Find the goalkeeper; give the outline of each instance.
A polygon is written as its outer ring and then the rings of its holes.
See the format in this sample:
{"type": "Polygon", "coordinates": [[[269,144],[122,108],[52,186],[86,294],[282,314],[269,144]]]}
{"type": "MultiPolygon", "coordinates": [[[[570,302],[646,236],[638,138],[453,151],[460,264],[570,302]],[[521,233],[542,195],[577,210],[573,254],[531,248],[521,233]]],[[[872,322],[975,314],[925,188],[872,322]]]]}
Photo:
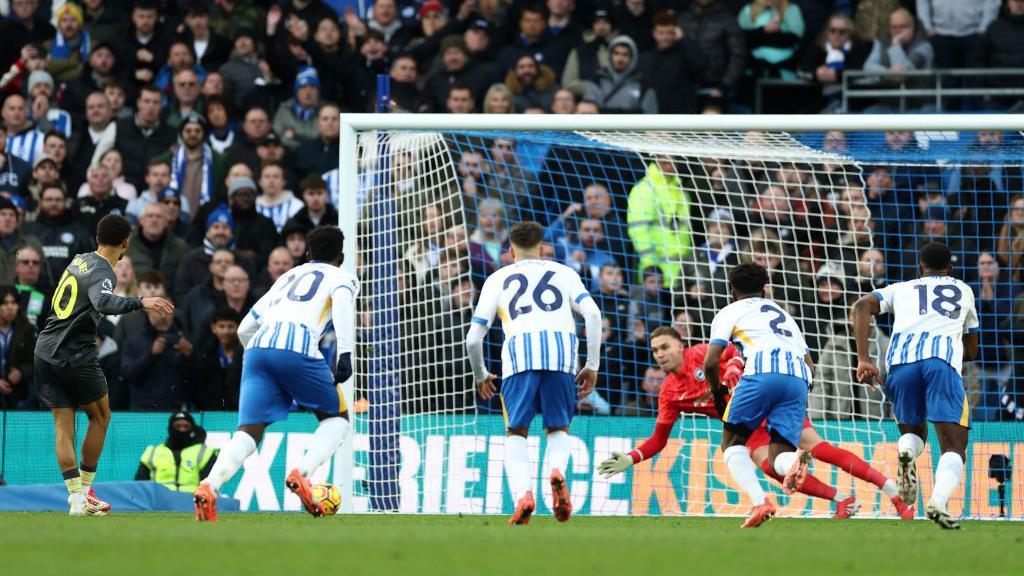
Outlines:
{"type": "MultiPolygon", "coordinates": [[[[722,385],[718,394],[712,393],[704,375],[703,366],[707,348],[706,344],[686,347],[678,333],[670,327],[659,327],[650,335],[653,356],[659,367],[668,374],[660,390],[658,414],[653,435],[638,447],[627,454],[616,452],[599,466],[599,472],[606,478],[619,474],[639,462],[653,457],[664,448],[675,423],[683,412],[702,414],[720,420],[729,399],[729,393],[738,383],[744,371],[743,359],[738,350],[730,344],[721,355],[720,369],[722,385]]],[[[854,476],[878,486],[890,499],[902,519],[913,519],[913,509],[898,497],[896,484],[855,455],[824,441],[811,425],[809,419],[805,419],[799,447],[809,451],[815,459],[834,465],[854,476]]],[[[853,497],[842,493],[809,474],[798,492],[837,503],[834,518],[849,518],[857,512],[859,505],[853,497]]],[[[766,474],[781,484],[783,478],[776,473],[768,458],[769,433],[763,423],[748,439],[747,447],[753,461],[766,474]]]]}

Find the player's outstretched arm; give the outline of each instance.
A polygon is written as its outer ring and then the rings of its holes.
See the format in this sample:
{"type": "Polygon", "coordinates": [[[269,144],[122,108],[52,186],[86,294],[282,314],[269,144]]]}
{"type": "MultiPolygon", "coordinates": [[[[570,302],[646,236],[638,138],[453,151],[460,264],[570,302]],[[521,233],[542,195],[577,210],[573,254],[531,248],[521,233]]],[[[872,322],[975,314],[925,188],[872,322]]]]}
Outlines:
{"type": "Polygon", "coordinates": [[[660,421],[656,423],[654,434],[634,450],[628,453],[613,452],[611,457],[602,462],[599,466],[598,471],[603,478],[610,478],[626,470],[641,461],[649,459],[658,454],[667,444],[674,422],[660,421]]]}
{"type": "Polygon", "coordinates": [[[879,370],[870,357],[869,346],[869,338],[872,316],[879,314],[881,310],[881,304],[878,297],[874,292],[863,296],[854,303],[852,311],[855,338],[858,362],[856,373],[857,381],[875,387],[879,386],[881,377],[879,370]]]}

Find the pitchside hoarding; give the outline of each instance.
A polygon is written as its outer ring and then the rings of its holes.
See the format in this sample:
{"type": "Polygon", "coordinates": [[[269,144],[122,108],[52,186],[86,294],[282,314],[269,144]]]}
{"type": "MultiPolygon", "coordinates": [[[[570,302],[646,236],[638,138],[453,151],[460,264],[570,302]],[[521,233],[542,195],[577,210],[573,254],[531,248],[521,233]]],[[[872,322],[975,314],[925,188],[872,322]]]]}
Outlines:
{"type": "MultiPolygon", "coordinates": [[[[678,432],[659,456],[607,481],[596,475],[597,465],[614,451],[628,451],[655,426],[652,418],[582,417],[576,420],[571,431],[572,453],[566,477],[577,514],[602,515],[746,514],[749,506],[734,489],[717,447],[715,426],[677,426],[678,432]]],[[[510,514],[513,507],[503,466],[504,432],[502,417],[431,416],[403,422],[406,432],[401,436],[400,513],[510,514]]],[[[1001,502],[1007,517],[1024,521],[1024,475],[1018,463],[1024,462],[1024,429],[1020,424],[980,423],[973,426],[967,478],[951,501],[950,512],[978,518],[999,518],[1001,502]],[[1008,475],[1003,468],[991,469],[992,456],[1005,456],[1017,473],[1008,475]]],[[[286,472],[298,463],[310,440],[316,420],[305,414],[293,414],[287,422],[275,424],[267,433],[257,453],[224,491],[240,501],[243,510],[266,511],[299,510],[299,501],[282,486],[286,472]]],[[[60,477],[53,455],[52,418],[46,413],[10,413],[7,431],[6,480],[11,484],[60,483],[60,477]]],[[[146,445],[162,442],[166,435],[167,414],[116,413],[113,418],[99,472],[98,481],[124,481],[133,479],[146,445]]],[[[864,423],[845,421],[841,426],[853,437],[877,437],[886,440],[870,446],[850,442],[842,445],[891,475],[898,432],[894,424],[864,423]]],[[[891,515],[894,511],[876,488],[818,462],[813,474],[847,492],[853,492],[862,504],[860,515],[891,515]]],[[[363,513],[369,509],[371,489],[367,470],[369,438],[355,435],[354,510],[363,513]]],[[[534,488],[541,513],[550,513],[550,490],[539,466],[544,447],[540,428],[534,427],[529,446],[534,465],[534,488]]],[[[799,495],[786,498],[766,480],[776,495],[783,515],[827,515],[832,511],[829,503],[799,495]]],[[[208,432],[207,445],[220,446],[228,440],[237,421],[234,413],[208,413],[196,416],[208,432]]],[[[918,461],[923,494],[930,493],[937,447],[931,442],[931,450],[918,461]]],[[[316,480],[338,481],[342,476],[334,459],[316,472],[316,480]]],[[[79,417],[79,439],[85,428],[85,418],[79,417]]]]}

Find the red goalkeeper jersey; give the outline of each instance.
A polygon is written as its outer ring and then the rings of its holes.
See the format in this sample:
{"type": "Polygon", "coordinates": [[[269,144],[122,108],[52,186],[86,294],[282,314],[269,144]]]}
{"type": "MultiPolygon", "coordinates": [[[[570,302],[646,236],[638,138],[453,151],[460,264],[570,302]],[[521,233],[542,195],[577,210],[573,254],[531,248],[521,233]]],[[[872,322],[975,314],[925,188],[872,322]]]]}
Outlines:
{"type": "MultiPolygon", "coordinates": [[[[701,344],[684,349],[683,366],[677,372],[669,374],[664,381],[659,396],[659,408],[654,433],[650,438],[630,453],[635,463],[651,457],[661,451],[666,444],[673,426],[683,412],[703,414],[716,419],[721,418],[709,393],[710,387],[705,378],[703,367],[708,345],[701,344]]],[[[743,371],[743,361],[740,352],[730,343],[723,352],[720,359],[720,375],[724,375],[731,366],[736,377],[728,383],[723,379],[722,384],[734,387],[743,371]]]]}
{"type": "MultiPolygon", "coordinates": [[[[684,349],[683,364],[678,372],[670,373],[663,382],[659,397],[658,423],[674,424],[679,418],[682,412],[703,414],[712,418],[721,419],[709,395],[710,387],[705,377],[703,368],[708,344],[700,344],[684,349]]],[[[725,372],[731,362],[738,362],[738,366],[742,368],[742,358],[739,351],[730,343],[723,352],[720,359],[720,374],[725,372]]]]}

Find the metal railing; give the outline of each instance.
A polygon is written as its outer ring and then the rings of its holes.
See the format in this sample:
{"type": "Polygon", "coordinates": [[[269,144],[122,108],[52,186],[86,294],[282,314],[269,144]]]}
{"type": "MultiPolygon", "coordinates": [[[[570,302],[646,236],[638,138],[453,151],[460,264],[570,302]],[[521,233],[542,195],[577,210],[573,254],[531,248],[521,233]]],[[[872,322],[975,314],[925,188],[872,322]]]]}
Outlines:
{"type": "Polygon", "coordinates": [[[1024,97],[1024,78],[1018,87],[1000,88],[983,86],[984,82],[978,82],[979,86],[967,87],[949,87],[947,80],[955,78],[969,78],[1024,77],[1024,68],[965,68],[961,69],[898,70],[875,71],[857,70],[844,71],[842,81],[842,111],[848,111],[850,100],[881,99],[899,99],[899,112],[907,111],[908,99],[933,99],[937,111],[943,110],[945,101],[953,97],[1012,96],[1024,97]]]}

